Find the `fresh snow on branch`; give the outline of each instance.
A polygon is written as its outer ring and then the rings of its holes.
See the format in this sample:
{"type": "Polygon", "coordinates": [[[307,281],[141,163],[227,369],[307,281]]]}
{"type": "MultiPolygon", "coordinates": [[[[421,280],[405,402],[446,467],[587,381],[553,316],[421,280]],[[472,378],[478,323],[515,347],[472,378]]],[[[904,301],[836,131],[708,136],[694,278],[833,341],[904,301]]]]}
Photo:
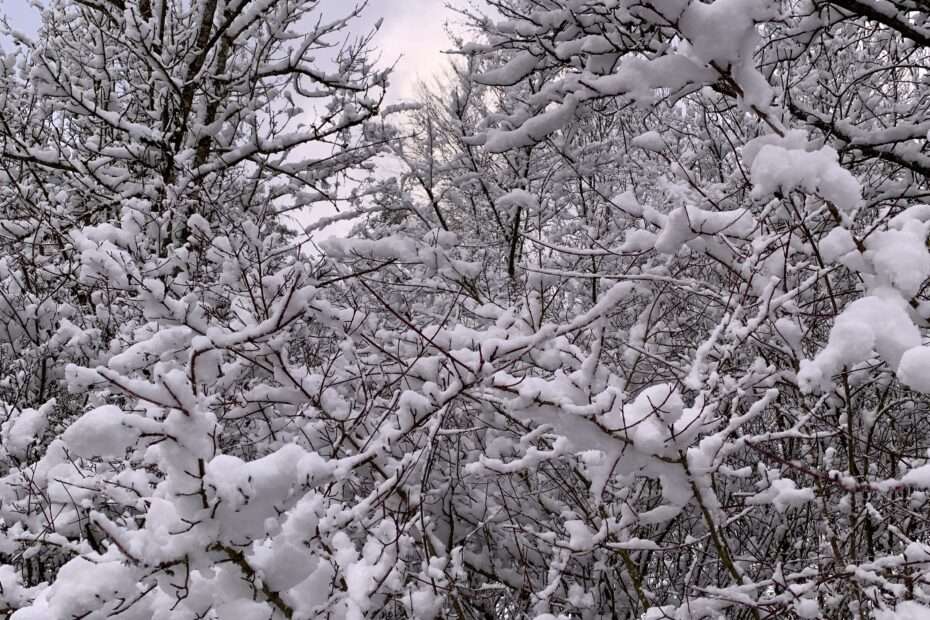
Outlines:
{"type": "Polygon", "coordinates": [[[445,75],[411,102],[383,106],[392,78],[364,25],[368,6],[310,1],[51,0],[41,9],[42,27],[31,40],[2,25],[13,43],[0,61],[0,618],[12,620],[573,619],[914,619],[930,617],[930,269],[928,7],[914,0],[490,0],[449,6],[452,36],[445,75]],[[352,223],[346,237],[325,239],[321,231],[335,222],[352,223]],[[336,214],[313,219],[320,203],[336,214]]]}

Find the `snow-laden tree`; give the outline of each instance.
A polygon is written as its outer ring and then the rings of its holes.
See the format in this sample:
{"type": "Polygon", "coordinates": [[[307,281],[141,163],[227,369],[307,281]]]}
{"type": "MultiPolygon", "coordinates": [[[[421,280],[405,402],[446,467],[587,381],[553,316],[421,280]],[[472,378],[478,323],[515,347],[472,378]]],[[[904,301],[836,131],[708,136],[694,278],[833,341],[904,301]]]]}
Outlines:
{"type": "Polygon", "coordinates": [[[377,120],[387,76],[371,66],[368,39],[342,44],[349,20],[322,17],[314,0],[185,3],[104,1],[50,4],[39,37],[2,63],[0,227],[0,475],[0,604],[13,620],[83,618],[677,618],[911,618],[929,614],[928,462],[927,243],[927,46],[926,7],[903,0],[493,0],[490,18],[468,11],[460,64],[401,126],[410,139],[377,120]],[[296,234],[285,215],[323,200],[342,210],[296,234]],[[310,245],[311,234],[333,220],[363,217],[353,237],[310,245]],[[396,178],[357,182],[386,148],[405,168],[396,178]]]}
{"type": "Polygon", "coordinates": [[[361,271],[395,260],[365,282],[371,305],[387,308],[386,348],[436,359],[438,374],[419,390],[447,408],[438,442],[454,439],[457,449],[430,448],[450,457],[437,479],[444,514],[436,516],[450,547],[461,546],[466,586],[483,592],[482,613],[504,617],[733,618],[907,618],[930,614],[927,429],[930,357],[926,352],[928,253],[927,159],[927,8],[912,2],[512,0],[493,2],[492,17],[467,13],[474,31],[455,76],[414,116],[418,137],[398,153],[409,166],[386,199],[414,210],[373,219],[360,230],[368,239],[330,244],[330,253],[361,271]],[[445,251],[423,249],[424,238],[474,264],[443,273],[445,251]]]}
{"type": "Polygon", "coordinates": [[[387,76],[372,66],[368,39],[345,34],[362,6],[339,18],[321,14],[316,0],[165,2],[52,2],[35,41],[21,41],[22,53],[3,56],[0,290],[2,435],[0,462],[0,611],[11,618],[260,618],[361,617],[373,609],[384,616],[429,615],[446,566],[417,562],[414,499],[397,487],[426,441],[400,448],[404,432],[382,424],[419,406],[391,390],[398,378],[366,360],[366,340],[352,340],[369,325],[365,310],[341,286],[346,275],[322,262],[307,240],[282,224],[281,213],[321,202],[361,209],[363,189],[347,194],[338,181],[347,171],[365,167],[392,133],[378,121],[387,76]]]}

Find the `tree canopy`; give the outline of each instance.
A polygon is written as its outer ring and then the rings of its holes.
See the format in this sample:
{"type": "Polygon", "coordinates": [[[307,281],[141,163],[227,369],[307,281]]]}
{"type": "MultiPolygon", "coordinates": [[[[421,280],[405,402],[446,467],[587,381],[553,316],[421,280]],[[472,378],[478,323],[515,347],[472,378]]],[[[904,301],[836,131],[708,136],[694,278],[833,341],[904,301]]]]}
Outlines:
{"type": "Polygon", "coordinates": [[[920,0],[497,0],[448,10],[457,22],[449,71],[414,103],[386,105],[391,79],[368,33],[355,28],[365,4],[325,13],[319,0],[52,0],[42,11],[42,29],[0,58],[0,617],[18,620],[495,618],[536,620],[768,618],[930,618],[930,244],[930,7],[920,0]],[[353,221],[349,236],[324,238],[327,224],[353,221]],[[335,216],[307,218],[309,206],[335,207],[335,216]]]}

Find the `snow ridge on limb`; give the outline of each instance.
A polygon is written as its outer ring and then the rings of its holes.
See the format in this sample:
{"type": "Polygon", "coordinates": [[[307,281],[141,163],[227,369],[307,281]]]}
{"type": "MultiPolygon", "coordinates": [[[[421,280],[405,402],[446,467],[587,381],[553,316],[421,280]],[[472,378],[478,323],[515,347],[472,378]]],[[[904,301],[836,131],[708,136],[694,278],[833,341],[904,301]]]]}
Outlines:
{"type": "Polygon", "coordinates": [[[476,81],[489,86],[513,85],[553,66],[564,68],[560,75],[535,91],[524,109],[508,117],[502,127],[489,130],[482,139],[487,149],[498,152],[535,144],[568,125],[578,104],[603,98],[624,97],[646,108],[656,100],[657,91],[667,90],[682,94],[713,85],[736,92],[746,109],[765,114],[772,102],[773,91],[753,63],[754,48],[761,43],[756,26],[779,17],[779,3],[771,0],[696,2],[667,1],[641,5],[637,2],[598,0],[572,4],[552,3],[551,10],[500,11],[510,18],[488,25],[489,51],[476,53],[491,54],[499,48],[514,50],[510,61],[477,74],[476,81]],[[680,39],[676,45],[667,42],[672,36],[680,39]]]}

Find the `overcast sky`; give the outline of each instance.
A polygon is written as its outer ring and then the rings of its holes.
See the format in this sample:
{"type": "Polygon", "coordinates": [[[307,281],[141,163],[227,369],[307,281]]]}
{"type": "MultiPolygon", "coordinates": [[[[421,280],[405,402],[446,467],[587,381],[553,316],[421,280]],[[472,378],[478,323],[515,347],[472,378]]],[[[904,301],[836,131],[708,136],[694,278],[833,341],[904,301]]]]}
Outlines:
{"type": "MultiPolygon", "coordinates": [[[[447,60],[439,51],[450,47],[443,27],[451,16],[443,0],[369,0],[368,8],[362,19],[357,21],[355,28],[359,33],[369,30],[379,18],[383,18],[383,24],[376,41],[381,51],[383,63],[390,64],[399,59],[392,81],[391,99],[410,97],[415,94],[418,77],[428,79],[447,60]]],[[[38,16],[27,0],[0,0],[0,12],[5,13],[15,29],[32,35],[38,26],[38,16]]],[[[335,17],[347,11],[346,7],[351,5],[348,0],[322,0],[323,11],[335,17]]]]}
{"type": "MultiPolygon", "coordinates": [[[[384,61],[389,63],[400,58],[392,79],[393,97],[408,97],[414,94],[418,76],[428,79],[448,58],[439,53],[450,45],[443,26],[453,15],[442,0],[371,0],[364,20],[369,28],[377,19],[383,18],[383,24],[376,40],[384,61]]],[[[346,4],[346,0],[324,0],[324,6],[337,9],[346,4]]]]}

